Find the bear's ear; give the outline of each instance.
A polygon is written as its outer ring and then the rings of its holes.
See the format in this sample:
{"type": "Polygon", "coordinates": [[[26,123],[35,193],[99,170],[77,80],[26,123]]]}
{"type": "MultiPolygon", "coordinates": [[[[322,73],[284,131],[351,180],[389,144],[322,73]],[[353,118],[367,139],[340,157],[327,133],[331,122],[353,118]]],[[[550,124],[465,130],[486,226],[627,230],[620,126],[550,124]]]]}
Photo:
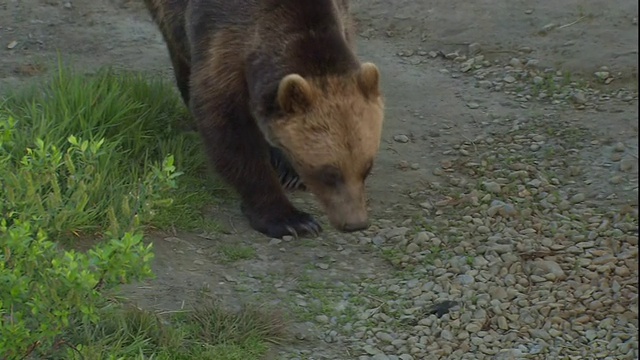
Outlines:
{"type": "Polygon", "coordinates": [[[362,64],[360,69],[357,75],[357,80],[361,90],[365,96],[369,98],[373,97],[377,97],[380,95],[379,86],[379,80],[380,76],[379,71],[375,64],[368,62],[362,64]]]}
{"type": "Polygon", "coordinates": [[[281,80],[278,87],[277,100],[281,109],[288,113],[301,112],[306,111],[311,104],[313,99],[312,89],[309,83],[304,78],[297,74],[289,74],[281,80]]]}

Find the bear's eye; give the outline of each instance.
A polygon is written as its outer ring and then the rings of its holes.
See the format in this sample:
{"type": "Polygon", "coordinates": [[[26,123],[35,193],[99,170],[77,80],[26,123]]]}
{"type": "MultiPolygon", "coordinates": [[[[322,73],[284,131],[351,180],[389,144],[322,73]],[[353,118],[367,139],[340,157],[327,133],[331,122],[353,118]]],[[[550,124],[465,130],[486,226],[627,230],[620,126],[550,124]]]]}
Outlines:
{"type": "Polygon", "coordinates": [[[336,187],[344,181],[342,173],[340,169],[334,166],[325,166],[321,168],[318,172],[318,178],[325,186],[332,187],[336,187]]]}

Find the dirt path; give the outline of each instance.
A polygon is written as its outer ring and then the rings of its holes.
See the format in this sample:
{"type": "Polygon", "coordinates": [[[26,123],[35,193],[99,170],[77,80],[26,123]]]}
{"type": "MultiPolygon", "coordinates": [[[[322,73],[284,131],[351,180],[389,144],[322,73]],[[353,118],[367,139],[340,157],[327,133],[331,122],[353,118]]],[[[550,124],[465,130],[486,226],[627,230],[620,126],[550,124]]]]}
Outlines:
{"type": "MultiPolygon", "coordinates": [[[[532,5],[525,1],[394,0],[353,1],[359,24],[359,54],[380,66],[388,108],[382,150],[369,186],[374,227],[359,235],[341,235],[327,229],[321,239],[296,241],[270,240],[250,231],[235,206],[211,213],[231,234],[155,234],[157,280],[129,289],[127,294],[149,308],[177,309],[203,291],[231,300],[261,299],[293,309],[300,320],[293,327],[297,341],[274,352],[274,358],[343,359],[364,358],[384,359],[459,358],[478,351],[490,358],[499,358],[468,334],[480,331],[467,327],[466,334],[449,339],[440,317],[410,326],[400,322],[418,307],[436,306],[445,300],[465,301],[464,290],[448,290],[449,277],[440,280],[439,268],[465,268],[431,255],[445,248],[469,260],[470,271],[482,272],[493,253],[488,253],[476,264],[478,244],[471,241],[461,254],[445,240],[458,229],[454,217],[468,215],[456,210],[437,210],[440,203],[472,189],[464,185],[479,179],[490,193],[488,182],[500,183],[499,163],[482,176],[469,163],[488,161],[499,145],[514,155],[531,153],[540,174],[545,161],[550,164],[543,174],[574,204],[582,202],[570,197],[581,193],[588,201],[587,214],[627,211],[637,227],[638,82],[638,3],[628,0],[611,5],[605,0],[573,0],[532,5]],[[557,144],[574,163],[562,167],[550,159],[557,144]],[[394,303],[392,293],[401,298],[418,287],[422,289],[410,303],[394,303]],[[427,243],[418,256],[407,249],[422,235],[427,243]],[[369,314],[376,324],[370,325],[359,309],[379,309],[369,314]],[[581,167],[574,174],[562,175],[571,165],[581,167]],[[406,266],[417,258],[422,267],[406,266]],[[248,258],[238,252],[249,247],[248,258]],[[547,148],[544,159],[535,156],[547,148]]],[[[139,2],[117,0],[67,1],[49,0],[0,0],[0,92],[35,79],[49,70],[42,65],[54,59],[57,53],[88,70],[107,65],[171,75],[167,52],[157,31],[139,2]]],[[[637,229],[618,227],[625,237],[611,253],[632,270],[615,279],[630,303],[612,295],[616,302],[637,308],[637,229]]],[[[535,343],[503,356],[516,359],[518,354],[573,354],[537,351],[535,343]]],[[[637,334],[635,346],[610,350],[613,357],[637,354],[637,334]]],[[[612,332],[630,333],[637,323],[637,316],[612,332]]],[[[570,276],[573,265],[552,257],[570,276]]],[[[319,214],[307,196],[296,199],[319,214]]],[[[489,288],[478,285],[476,299],[489,288]]],[[[590,344],[574,345],[588,354],[590,344]]],[[[490,317],[499,333],[499,317],[490,317]]],[[[477,223],[470,236],[483,232],[477,223]]],[[[513,245],[519,252],[540,248],[523,248],[513,245]]],[[[498,344],[511,336],[504,332],[498,344]]],[[[505,289],[519,286],[505,283],[505,289]]]]}

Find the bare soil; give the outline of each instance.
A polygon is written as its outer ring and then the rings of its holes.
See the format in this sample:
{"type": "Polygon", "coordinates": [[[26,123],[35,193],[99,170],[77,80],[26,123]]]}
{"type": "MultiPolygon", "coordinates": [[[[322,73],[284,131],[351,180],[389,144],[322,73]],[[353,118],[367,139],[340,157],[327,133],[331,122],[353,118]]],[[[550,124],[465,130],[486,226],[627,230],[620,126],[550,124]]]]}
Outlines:
{"type": "MultiPolygon", "coordinates": [[[[518,102],[503,92],[483,89],[474,76],[457,71],[458,62],[428,52],[468,54],[476,49],[499,70],[513,58],[538,60],[537,68],[553,67],[587,83],[596,83],[594,72],[610,71],[613,82],[598,87],[604,93],[623,88],[633,93],[638,89],[638,1],[574,0],[535,2],[520,0],[467,1],[457,0],[355,0],[352,7],[358,22],[358,52],[363,60],[375,62],[381,69],[387,109],[381,152],[369,185],[372,217],[378,224],[362,237],[372,237],[378,229],[410,223],[412,212],[420,211],[409,194],[437,180],[432,171],[444,161],[459,156],[450,152],[455,144],[509,128],[506,121],[497,125],[493,119],[525,119],[533,114],[551,114],[560,121],[587,128],[599,140],[585,148],[583,158],[593,160],[592,181],[585,185],[586,193],[617,193],[608,200],[610,206],[637,206],[637,184],[634,192],[610,185],[611,168],[597,165],[608,160],[614,144],[622,141],[631,155],[638,153],[638,127],[637,96],[628,100],[612,97],[595,108],[580,110],[568,103],[557,104],[541,101],[518,102]]],[[[326,229],[321,239],[282,241],[271,240],[251,230],[235,204],[216,209],[206,215],[223,224],[229,234],[154,234],[156,280],[126,288],[126,295],[145,307],[174,310],[188,305],[202,290],[235,304],[255,298],[273,303],[310,301],[299,293],[299,280],[341,283],[362,281],[374,272],[392,277],[393,270],[375,246],[356,235],[342,235],[333,231],[307,194],[295,194],[296,201],[319,216],[326,229]],[[254,258],[227,262],[220,247],[241,245],[256,249],[254,258]]],[[[0,0],[0,92],[45,77],[58,56],[90,72],[103,65],[153,72],[171,79],[170,64],[164,42],[141,3],[130,0],[0,0]]],[[[338,345],[317,338],[321,324],[310,319],[293,324],[299,338],[290,346],[326,354],[326,358],[349,358],[338,345]]]]}

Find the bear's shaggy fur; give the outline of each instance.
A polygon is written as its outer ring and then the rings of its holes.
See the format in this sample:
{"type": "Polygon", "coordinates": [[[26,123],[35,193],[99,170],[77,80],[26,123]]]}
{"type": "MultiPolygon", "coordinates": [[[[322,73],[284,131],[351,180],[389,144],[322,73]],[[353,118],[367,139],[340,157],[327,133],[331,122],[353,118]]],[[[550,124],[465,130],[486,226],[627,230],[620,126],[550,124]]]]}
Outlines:
{"type": "Polygon", "coordinates": [[[342,231],[357,231],[368,226],[364,183],[371,169],[379,147],[383,120],[383,101],[379,86],[379,71],[372,63],[360,63],[354,52],[352,24],[347,0],[144,0],[168,47],[179,91],[195,119],[208,154],[216,170],[240,194],[242,210],[253,228],[271,237],[321,232],[321,227],[312,216],[295,208],[287,198],[282,187],[305,187],[317,197],[334,227],[342,231]]]}

